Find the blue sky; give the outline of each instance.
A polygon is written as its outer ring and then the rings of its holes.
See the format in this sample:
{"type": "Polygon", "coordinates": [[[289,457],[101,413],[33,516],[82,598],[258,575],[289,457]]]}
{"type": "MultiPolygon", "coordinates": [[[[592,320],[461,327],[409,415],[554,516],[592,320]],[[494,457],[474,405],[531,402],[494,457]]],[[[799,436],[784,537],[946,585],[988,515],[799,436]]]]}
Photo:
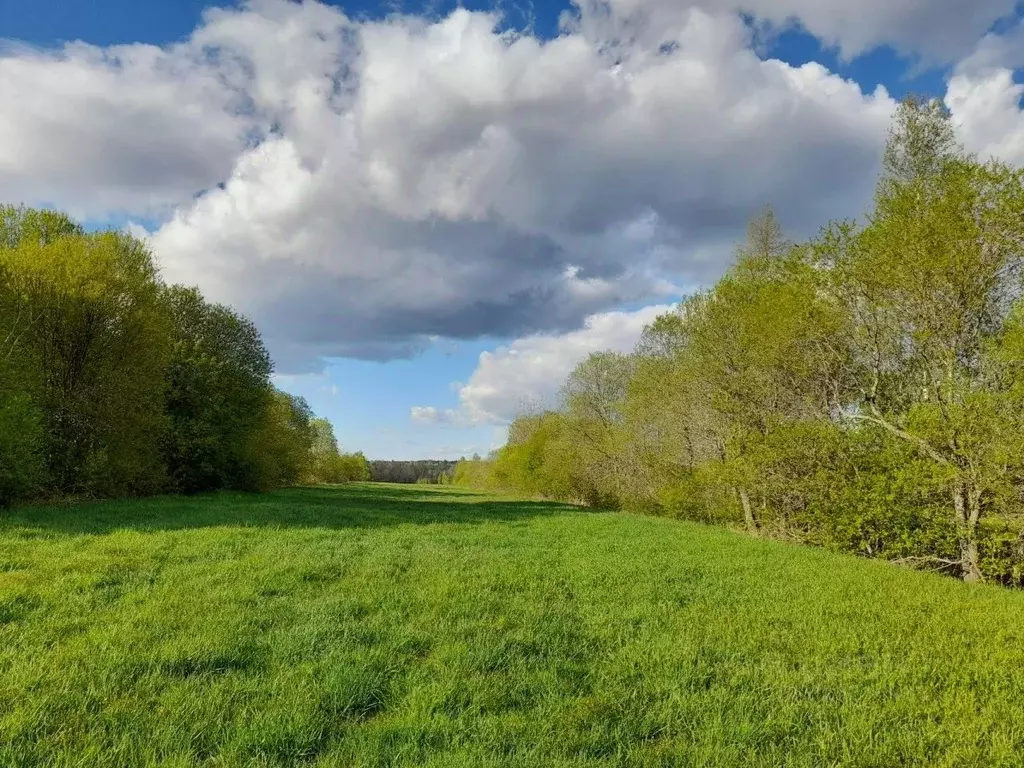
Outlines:
{"type": "MultiPolygon", "coordinates": [[[[162,44],[186,38],[198,24],[205,9],[211,6],[231,6],[230,2],[203,0],[160,0],[156,2],[139,2],[135,0],[42,0],[30,3],[19,0],[0,0],[0,28],[4,37],[45,45],[80,39],[98,45],[112,45],[139,42],[162,44]]],[[[433,16],[445,15],[458,5],[473,10],[492,10],[499,6],[492,2],[469,1],[458,3],[445,0],[378,2],[359,0],[329,3],[343,9],[348,16],[378,18],[396,11],[433,16]]],[[[537,32],[549,37],[557,32],[559,14],[568,4],[541,1],[536,3],[508,4],[502,10],[512,24],[528,21],[527,12],[518,9],[533,6],[537,32]]]]}
{"type": "MultiPolygon", "coordinates": [[[[723,92],[722,105],[695,83],[684,83],[687,97],[714,105],[660,123],[664,109],[635,124],[641,151],[609,137],[631,113],[609,118],[599,100],[580,105],[592,116],[563,129],[574,80],[555,96],[499,109],[477,70],[499,76],[519,60],[495,62],[489,33],[449,2],[333,3],[361,25],[402,9],[437,33],[421,37],[405,22],[391,30],[366,24],[362,90],[349,104],[312,108],[297,96],[335,57],[313,58],[314,48],[347,45],[338,15],[262,0],[244,17],[263,26],[228,20],[208,34],[250,61],[253,82],[216,92],[212,84],[228,76],[198,77],[209,62],[174,53],[156,67],[139,57],[113,64],[84,53],[57,55],[64,43],[80,40],[99,47],[186,44],[201,25],[206,0],[0,0],[0,37],[42,49],[42,55],[6,45],[7,62],[35,61],[35,69],[17,69],[22,97],[58,98],[71,69],[91,84],[76,88],[77,114],[92,116],[121,99],[127,128],[105,119],[76,131],[44,112],[19,119],[11,131],[59,136],[83,170],[56,168],[27,150],[0,168],[0,193],[28,203],[61,205],[95,226],[127,226],[152,234],[155,252],[174,274],[252,313],[286,364],[279,385],[306,397],[316,412],[331,418],[342,446],[379,458],[449,457],[486,451],[500,442],[511,402],[551,396],[573,355],[606,343],[628,349],[645,306],[664,304],[722,272],[747,212],[777,198],[801,235],[824,215],[858,215],[881,143],[885,103],[876,86],[897,99],[908,91],[959,100],[967,143],[984,149],[1018,147],[1020,60],[1006,53],[987,69],[964,64],[989,27],[1010,42],[1019,30],[1021,7],[1006,15],[1007,0],[979,0],[993,15],[968,38],[961,29],[983,12],[918,35],[929,10],[925,0],[896,0],[849,34],[841,16],[809,10],[806,26],[840,43],[827,45],[798,25],[779,25],[776,16],[812,7],[799,0],[766,0],[758,5],[774,23],[754,51],[791,67],[751,71],[725,0],[705,0],[709,19],[683,18],[667,0],[639,3],[651,25],[678,26],[688,73],[703,69],[723,92]],[[425,83],[452,101],[402,113],[417,92],[385,99],[401,59],[422,54],[421,73],[451,53],[454,39],[460,56],[480,55],[480,65],[428,72],[425,83]],[[711,146],[721,132],[706,111],[718,109],[727,128],[751,110],[765,110],[764,161],[746,153],[761,140],[757,126],[737,131],[738,150],[711,146]],[[380,204],[367,210],[327,168],[357,155],[380,204]],[[665,162],[694,182],[679,194],[656,177],[661,162],[642,153],[663,141],[665,162]],[[758,193],[733,204],[750,185],[730,159],[760,172],[786,175],[754,184],[758,193]],[[250,229],[281,240],[271,248],[255,238],[247,251],[224,233],[245,231],[248,210],[250,229]],[[246,124],[250,111],[234,112],[239,89],[268,115],[266,125],[246,124]],[[486,107],[492,127],[465,134],[475,149],[451,146],[486,107]],[[329,148],[359,119],[375,133],[356,133],[342,155],[329,148]],[[262,195],[248,175],[224,187],[244,167],[274,175],[262,195]],[[606,134],[592,140],[583,126],[607,118],[606,134]],[[463,193],[464,179],[481,169],[476,193],[463,193]],[[808,61],[822,65],[825,74],[793,74],[808,61]],[[744,71],[764,79],[764,86],[744,88],[744,71]],[[88,179],[117,165],[93,193],[88,179]],[[383,266],[417,277],[397,282],[383,266]],[[169,98],[165,119],[155,99],[169,98]]],[[[504,24],[544,41],[555,37],[567,2],[503,2],[504,24]]],[[[580,60],[552,49],[518,75],[502,94],[543,65],[572,73],[580,60]]],[[[657,61],[636,55],[636,75],[671,96],[672,83],[656,76],[657,61]]],[[[603,31],[584,25],[574,38],[597,49],[603,31]]],[[[494,10],[494,2],[464,2],[469,11],[494,10]]],[[[640,54],[653,38],[638,37],[629,53],[640,54]]],[[[587,24],[605,23],[597,12],[586,12],[587,24]]],[[[347,75],[334,71],[335,90],[347,75]]]]}
{"type": "Polygon", "coordinates": [[[483,454],[502,437],[496,426],[420,425],[410,421],[410,410],[427,402],[440,408],[456,408],[458,399],[452,383],[467,381],[475,368],[480,353],[495,346],[495,340],[480,340],[449,345],[449,349],[430,349],[413,359],[384,362],[336,359],[329,363],[322,377],[303,377],[281,380],[280,385],[291,392],[304,396],[317,413],[327,415],[334,421],[340,442],[355,449],[363,449],[380,458],[395,456],[402,458],[483,454]]]}

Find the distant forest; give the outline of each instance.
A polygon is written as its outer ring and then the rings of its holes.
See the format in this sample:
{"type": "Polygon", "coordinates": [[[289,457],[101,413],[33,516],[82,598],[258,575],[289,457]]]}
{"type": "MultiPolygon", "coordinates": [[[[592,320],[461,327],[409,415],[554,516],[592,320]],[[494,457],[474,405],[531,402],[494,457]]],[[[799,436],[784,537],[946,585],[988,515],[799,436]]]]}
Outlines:
{"type": "Polygon", "coordinates": [[[420,483],[443,484],[448,482],[458,462],[441,460],[424,460],[406,461],[376,460],[369,463],[372,480],[376,482],[397,483],[420,483]]]}

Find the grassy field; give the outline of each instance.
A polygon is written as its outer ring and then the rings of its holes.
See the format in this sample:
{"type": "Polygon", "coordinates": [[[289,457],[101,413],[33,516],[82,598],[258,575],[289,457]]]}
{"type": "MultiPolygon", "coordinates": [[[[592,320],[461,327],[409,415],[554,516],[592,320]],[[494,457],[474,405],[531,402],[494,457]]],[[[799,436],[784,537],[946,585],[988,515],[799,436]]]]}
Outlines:
{"type": "Polygon", "coordinates": [[[0,765],[7,766],[635,766],[1018,766],[1024,763],[1024,595],[983,587],[683,523],[500,499],[455,490],[359,485],[350,487],[23,510],[0,515],[0,765]]]}

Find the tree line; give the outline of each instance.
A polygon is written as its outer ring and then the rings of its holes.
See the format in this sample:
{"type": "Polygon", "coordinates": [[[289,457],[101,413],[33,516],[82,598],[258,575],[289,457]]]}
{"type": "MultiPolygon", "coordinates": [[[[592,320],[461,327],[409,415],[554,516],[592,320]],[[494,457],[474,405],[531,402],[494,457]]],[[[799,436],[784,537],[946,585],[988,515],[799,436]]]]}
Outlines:
{"type": "Polygon", "coordinates": [[[646,328],[633,354],[596,353],[579,365],[564,384],[560,408],[515,419],[505,446],[486,460],[461,462],[454,472],[455,483],[488,486],[597,506],[643,511],[741,528],[749,532],[941,570],[969,580],[1021,585],[1024,578],[1024,171],[967,154],[956,142],[948,113],[938,102],[909,98],[897,109],[871,209],[862,221],[832,221],[808,242],[789,242],[770,209],[753,221],[730,269],[715,286],[690,296],[646,328]]]}
{"type": "Polygon", "coordinates": [[[60,212],[0,206],[0,506],[22,501],[70,496],[104,498],[172,492],[192,493],[222,489],[265,490],[298,483],[335,482],[369,478],[368,466],[361,454],[340,454],[330,422],[315,417],[305,400],[275,389],[271,383],[272,361],[254,324],[229,307],[207,302],[197,289],[163,283],[151,253],[142,242],[121,231],[91,232],[60,212]]]}
{"type": "Polygon", "coordinates": [[[451,479],[451,474],[457,462],[444,460],[373,460],[369,463],[371,479],[375,482],[410,484],[449,484],[451,479]]]}

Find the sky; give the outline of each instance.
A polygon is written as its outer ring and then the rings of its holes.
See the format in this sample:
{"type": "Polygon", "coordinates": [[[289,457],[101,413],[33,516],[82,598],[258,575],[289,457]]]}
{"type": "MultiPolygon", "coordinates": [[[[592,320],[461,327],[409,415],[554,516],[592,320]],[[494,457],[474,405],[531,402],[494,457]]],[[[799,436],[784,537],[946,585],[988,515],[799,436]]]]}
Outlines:
{"type": "Polygon", "coordinates": [[[556,403],[559,384],[593,350],[631,350],[646,325],[689,292],[713,282],[727,268],[749,218],[770,203],[793,238],[810,237],[829,219],[860,217],[868,207],[895,102],[909,92],[944,99],[964,147],[983,156],[1024,165],[1024,6],[1012,0],[554,0],[339,2],[165,0],[0,0],[0,190],[0,201],[62,208],[91,228],[122,227],[147,240],[167,281],[199,286],[209,299],[230,304],[256,320],[276,362],[275,382],[331,420],[342,447],[376,458],[455,458],[496,448],[516,412],[556,403]]]}

